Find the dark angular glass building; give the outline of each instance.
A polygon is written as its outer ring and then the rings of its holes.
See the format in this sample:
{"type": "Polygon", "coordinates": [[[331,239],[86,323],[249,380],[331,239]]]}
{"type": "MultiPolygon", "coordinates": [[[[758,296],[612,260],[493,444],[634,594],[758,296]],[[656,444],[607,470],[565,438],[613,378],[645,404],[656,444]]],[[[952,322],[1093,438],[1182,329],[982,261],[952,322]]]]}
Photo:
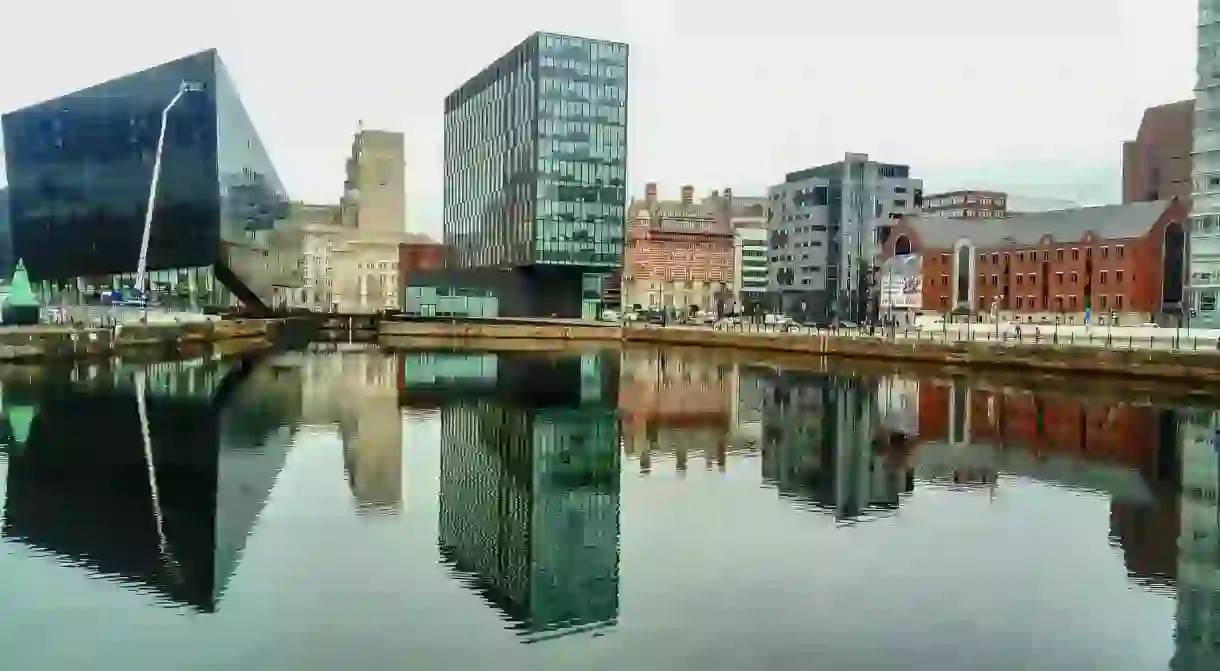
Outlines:
{"type": "Polygon", "coordinates": [[[239,301],[255,311],[275,306],[286,288],[300,286],[299,238],[279,224],[288,214],[288,197],[216,51],[208,50],[3,115],[0,124],[8,195],[7,226],[0,229],[0,273],[9,274],[18,259],[23,259],[36,288],[48,297],[81,298],[134,286],[163,112],[165,117],[165,139],[148,249],[149,288],[155,293],[200,305],[229,306],[239,301]],[[166,113],[167,107],[185,84],[189,88],[166,113]]]}
{"type": "Polygon", "coordinates": [[[475,283],[497,285],[502,316],[550,315],[595,318],[602,307],[602,289],[617,277],[622,265],[626,197],[628,48],[626,44],[537,32],[450,94],[445,101],[444,235],[459,269],[498,271],[466,274],[475,283]]]}

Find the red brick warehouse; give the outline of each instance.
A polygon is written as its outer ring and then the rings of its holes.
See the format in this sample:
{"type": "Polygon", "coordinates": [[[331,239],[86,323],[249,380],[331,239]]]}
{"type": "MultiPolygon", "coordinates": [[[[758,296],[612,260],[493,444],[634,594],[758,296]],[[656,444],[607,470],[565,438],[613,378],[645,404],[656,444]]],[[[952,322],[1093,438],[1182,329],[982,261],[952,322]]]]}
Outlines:
{"type": "Polygon", "coordinates": [[[966,320],[996,313],[1000,319],[1047,323],[1060,319],[1064,323],[1082,323],[1089,307],[1099,325],[1113,312],[1121,325],[1152,321],[1169,325],[1182,318],[1188,254],[1188,206],[1176,199],[1018,215],[1001,219],[947,219],[935,216],[913,217],[899,219],[884,246],[884,256],[915,254],[921,255],[922,291],[922,314],[952,314],[966,320]]]}

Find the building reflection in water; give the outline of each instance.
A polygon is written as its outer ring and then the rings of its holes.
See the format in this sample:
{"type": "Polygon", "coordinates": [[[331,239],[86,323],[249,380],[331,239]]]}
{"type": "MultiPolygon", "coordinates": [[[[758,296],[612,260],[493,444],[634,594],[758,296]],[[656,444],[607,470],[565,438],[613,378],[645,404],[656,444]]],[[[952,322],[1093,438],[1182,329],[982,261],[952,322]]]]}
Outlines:
{"type": "Polygon", "coordinates": [[[497,607],[527,643],[613,625],[618,617],[620,434],[616,411],[619,365],[618,354],[601,352],[571,358],[509,355],[488,359],[475,354],[404,354],[403,392],[409,403],[440,404],[442,423],[439,498],[438,544],[441,557],[459,580],[497,607]],[[462,389],[460,396],[447,398],[447,383],[462,389]]]}
{"type": "Polygon", "coordinates": [[[732,439],[735,410],[733,365],[687,356],[670,356],[664,349],[632,348],[623,351],[620,404],[623,432],[623,442],[627,455],[638,459],[641,471],[650,472],[654,455],[673,457],[678,472],[685,472],[691,454],[700,457],[706,468],[724,468],[732,439]]]}
{"type": "Polygon", "coordinates": [[[625,354],[622,408],[628,453],[648,472],[654,453],[676,454],[679,468],[685,467],[685,453],[701,443],[710,463],[724,464],[722,445],[747,453],[759,443],[761,478],[784,498],[847,523],[892,513],[916,484],[997,497],[1010,479],[1031,479],[1054,486],[1103,494],[1110,499],[1110,537],[1135,585],[1176,595],[1175,653],[1169,668],[1184,670],[1220,669],[1220,411],[1137,404],[1071,392],[1043,393],[1011,388],[988,388],[964,377],[941,380],[837,376],[748,365],[730,365],[726,386],[723,363],[643,349],[625,354]],[[761,423],[761,442],[740,438],[761,423]]]}
{"type": "Polygon", "coordinates": [[[356,511],[361,514],[378,515],[397,515],[403,507],[403,419],[399,404],[398,380],[399,368],[395,357],[386,355],[374,345],[363,343],[317,343],[307,352],[296,356],[303,370],[304,386],[303,416],[306,424],[337,427],[342,444],[345,468],[356,511]]]}
{"type": "Polygon", "coordinates": [[[300,413],[300,377],[294,367],[275,360],[262,362],[203,359],[132,368],[117,364],[80,366],[67,375],[9,370],[0,375],[4,421],[0,425],[8,458],[2,541],[21,544],[46,557],[116,583],[162,596],[168,605],[186,605],[202,612],[215,612],[286,457],[300,413]],[[149,450],[147,454],[134,375],[142,375],[149,450]]]}
{"type": "Polygon", "coordinates": [[[790,371],[774,373],[769,382],[769,391],[764,400],[761,472],[763,481],[775,487],[781,495],[815,511],[831,513],[840,522],[852,522],[886,515],[898,509],[901,497],[914,489],[913,475],[904,454],[895,459],[892,451],[905,449],[906,436],[890,431],[879,400],[879,381],[790,371]]]}

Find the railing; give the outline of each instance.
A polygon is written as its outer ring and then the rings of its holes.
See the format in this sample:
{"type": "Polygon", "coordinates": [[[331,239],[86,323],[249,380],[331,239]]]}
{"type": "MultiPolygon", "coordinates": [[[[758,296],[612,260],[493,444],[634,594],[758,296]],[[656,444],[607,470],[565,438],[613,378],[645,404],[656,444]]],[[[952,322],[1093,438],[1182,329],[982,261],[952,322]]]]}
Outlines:
{"type": "Polygon", "coordinates": [[[922,342],[944,344],[967,343],[992,343],[998,345],[1029,345],[1095,347],[1103,349],[1220,352],[1220,334],[1214,330],[1135,327],[1078,326],[1035,324],[1024,325],[966,324],[933,325],[926,327],[833,327],[823,328],[793,324],[778,325],[752,321],[722,322],[712,324],[648,324],[644,322],[629,322],[624,325],[629,328],[694,328],[745,333],[760,333],[869,339],[893,342],[922,342]]]}

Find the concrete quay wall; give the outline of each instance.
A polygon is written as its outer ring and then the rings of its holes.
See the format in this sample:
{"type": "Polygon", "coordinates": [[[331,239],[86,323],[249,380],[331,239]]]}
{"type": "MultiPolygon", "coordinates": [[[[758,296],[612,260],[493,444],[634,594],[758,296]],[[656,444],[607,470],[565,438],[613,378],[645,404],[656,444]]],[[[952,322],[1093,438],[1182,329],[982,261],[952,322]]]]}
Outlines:
{"type": "Polygon", "coordinates": [[[981,367],[1036,371],[1053,374],[1083,374],[1188,380],[1220,384],[1220,352],[1141,348],[1128,349],[1041,343],[890,341],[881,338],[737,331],[676,327],[661,328],[640,326],[625,328],[609,325],[560,323],[548,324],[495,323],[490,320],[481,322],[382,322],[380,335],[393,346],[406,347],[484,346],[495,340],[547,340],[648,343],[681,346],[715,347],[858,359],[918,363],[957,367],[981,367]]]}
{"type": "Polygon", "coordinates": [[[681,328],[630,328],[624,330],[624,340],[659,344],[711,346],[773,351],[848,358],[916,362],[942,365],[1035,370],[1050,373],[1074,373],[1184,379],[1220,383],[1220,352],[1158,349],[1125,349],[1041,343],[890,341],[879,338],[797,334],[722,331],[681,328]]]}
{"type": "Polygon", "coordinates": [[[176,352],[203,344],[242,341],[242,350],[272,345],[291,327],[286,319],[239,319],[204,322],[129,324],[111,328],[78,328],[70,326],[41,325],[0,327],[0,361],[32,361],[100,356],[105,357],[135,351],[176,352]]]}
{"type": "Polygon", "coordinates": [[[490,321],[479,321],[450,322],[449,321],[383,321],[378,334],[383,338],[421,338],[439,339],[443,341],[481,339],[516,339],[620,342],[623,338],[624,329],[614,325],[598,325],[591,323],[560,321],[553,322],[517,320],[513,323],[497,323],[490,321]]]}

